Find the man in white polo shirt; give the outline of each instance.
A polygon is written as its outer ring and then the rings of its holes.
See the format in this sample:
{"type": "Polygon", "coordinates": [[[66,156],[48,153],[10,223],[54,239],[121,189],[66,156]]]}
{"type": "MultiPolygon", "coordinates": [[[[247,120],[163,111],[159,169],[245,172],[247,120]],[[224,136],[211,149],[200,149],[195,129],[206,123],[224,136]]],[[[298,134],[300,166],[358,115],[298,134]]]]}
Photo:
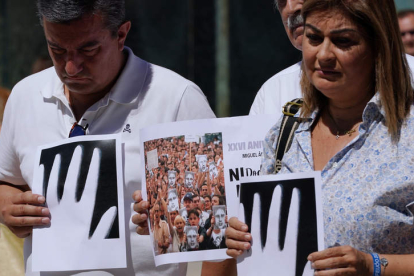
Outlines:
{"type": "MultiPolygon", "coordinates": [[[[258,92],[251,107],[249,115],[266,114],[282,114],[282,108],[284,104],[296,98],[301,98],[302,96],[300,85],[301,71],[301,62],[299,62],[278,73],[265,82],[258,92]]],[[[275,0],[275,5],[279,11],[288,37],[294,47],[301,51],[302,49],[302,41],[304,28],[303,25],[304,23],[301,14],[301,10],[304,0],[275,0]]],[[[407,61],[411,71],[413,71],[414,65],[414,56],[406,55],[407,61]]]]}
{"type": "MultiPolygon", "coordinates": [[[[68,138],[72,127],[88,135],[122,133],[122,140],[124,147],[125,212],[128,219],[130,234],[127,240],[127,268],[109,270],[109,274],[101,271],[85,273],[95,275],[186,275],[186,264],[167,265],[155,268],[149,236],[141,236],[136,233],[136,226],[129,219],[134,214],[131,207],[133,203],[132,197],[133,191],[141,189],[140,161],[139,130],[146,126],[159,123],[202,118],[215,118],[203,93],[196,85],[171,71],[149,63],[135,56],[131,50],[123,46],[131,24],[124,19],[125,9],[124,0],[76,1],[38,0],[37,5],[54,68],[50,68],[24,79],[14,87],[6,108],[0,139],[0,221],[6,225],[19,237],[27,237],[25,247],[26,275],[40,275],[31,270],[31,233],[34,225],[48,225],[53,218],[49,218],[49,209],[39,206],[45,202],[44,196],[32,194],[31,190],[35,153],[38,146],[68,138]]],[[[61,274],[78,274],[79,270],[61,274]]],[[[62,275],[54,272],[41,275],[62,275]]],[[[61,233],[63,238],[71,233],[61,233]]]]}
{"type": "MultiPolygon", "coordinates": [[[[249,115],[266,114],[281,114],[282,106],[287,102],[293,99],[301,97],[300,80],[301,66],[301,62],[299,62],[278,73],[265,82],[258,92],[252,105],[250,111],[249,115]]],[[[301,10],[304,0],[275,0],[275,5],[279,11],[288,37],[294,47],[302,51],[303,25],[303,19],[301,15],[301,10]]]]}

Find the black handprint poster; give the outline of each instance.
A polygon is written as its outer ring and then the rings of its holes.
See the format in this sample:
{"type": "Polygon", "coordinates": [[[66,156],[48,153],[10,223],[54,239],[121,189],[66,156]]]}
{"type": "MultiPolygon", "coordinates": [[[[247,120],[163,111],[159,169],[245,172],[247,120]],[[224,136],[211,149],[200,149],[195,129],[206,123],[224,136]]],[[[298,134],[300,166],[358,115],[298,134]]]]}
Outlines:
{"type": "Polygon", "coordinates": [[[33,271],[57,271],[110,268],[120,268],[126,266],[124,213],[121,148],[119,139],[117,135],[106,135],[104,136],[84,136],[67,139],[59,143],[43,146],[38,149],[34,175],[33,192],[44,195],[46,199],[46,205],[50,211],[51,223],[47,227],[33,229],[33,271]]]}
{"type": "Polygon", "coordinates": [[[314,275],[307,258],[310,253],[323,249],[323,236],[322,203],[319,171],[318,172],[302,174],[268,175],[245,179],[240,186],[240,198],[239,219],[243,221],[248,225],[253,238],[251,249],[245,253],[243,257],[238,260],[238,269],[239,275],[250,275],[251,270],[260,266],[260,271],[267,275],[273,274],[277,270],[279,275],[290,275],[295,276],[314,275]]]}

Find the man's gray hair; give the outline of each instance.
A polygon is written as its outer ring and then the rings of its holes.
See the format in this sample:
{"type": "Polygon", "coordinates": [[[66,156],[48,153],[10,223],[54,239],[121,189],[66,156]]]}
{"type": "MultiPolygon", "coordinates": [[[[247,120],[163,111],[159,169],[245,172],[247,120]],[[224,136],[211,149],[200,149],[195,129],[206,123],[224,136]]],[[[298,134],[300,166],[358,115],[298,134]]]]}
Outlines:
{"type": "Polygon", "coordinates": [[[67,23],[80,19],[84,16],[95,15],[102,15],[105,27],[111,31],[113,36],[115,36],[120,25],[125,22],[125,0],[37,0],[38,15],[42,25],[44,19],[49,22],[56,23],[67,23]]]}
{"type": "Polygon", "coordinates": [[[274,2],[275,8],[279,10],[280,12],[282,7],[283,8],[286,4],[286,0],[274,0],[274,2]]]}

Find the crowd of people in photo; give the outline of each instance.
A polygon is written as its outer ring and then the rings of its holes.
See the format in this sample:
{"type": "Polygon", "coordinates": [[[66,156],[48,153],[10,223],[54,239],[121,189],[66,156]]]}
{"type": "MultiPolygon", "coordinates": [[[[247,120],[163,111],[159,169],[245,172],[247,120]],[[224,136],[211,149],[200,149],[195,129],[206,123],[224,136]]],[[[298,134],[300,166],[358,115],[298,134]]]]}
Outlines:
{"type": "Polygon", "coordinates": [[[148,200],[150,207],[149,213],[150,223],[150,228],[154,238],[154,250],[156,254],[225,248],[225,230],[227,226],[225,181],[224,176],[223,150],[221,138],[221,132],[217,134],[206,134],[201,142],[186,142],[185,136],[156,139],[144,143],[146,156],[146,185],[148,200]],[[158,166],[150,167],[148,153],[155,150],[158,166]]]}

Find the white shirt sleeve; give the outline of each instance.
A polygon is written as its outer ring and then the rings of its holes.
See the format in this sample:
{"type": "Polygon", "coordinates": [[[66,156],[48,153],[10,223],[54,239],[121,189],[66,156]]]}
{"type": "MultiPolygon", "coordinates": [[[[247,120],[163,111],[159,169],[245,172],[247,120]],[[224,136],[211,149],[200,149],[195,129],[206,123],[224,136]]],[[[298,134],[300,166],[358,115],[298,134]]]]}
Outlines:
{"type": "Polygon", "coordinates": [[[302,96],[300,84],[301,74],[301,63],[299,62],[278,73],[266,81],[259,90],[251,107],[249,115],[270,114],[282,114],[282,108],[284,104],[296,98],[301,98],[302,96]]]}
{"type": "Polygon", "coordinates": [[[193,83],[189,83],[184,92],[180,101],[177,114],[177,121],[199,119],[216,118],[216,117],[208,103],[207,99],[199,87],[193,83]]]}
{"type": "Polygon", "coordinates": [[[258,92],[255,98],[250,110],[249,115],[256,115],[263,114],[264,107],[263,106],[264,100],[265,102],[264,95],[264,87],[262,86],[258,92]]]}
{"type": "MultiPolygon", "coordinates": [[[[7,103],[6,108],[4,114],[2,127],[0,133],[0,181],[4,181],[13,184],[18,185],[22,185],[26,184],[22,176],[20,169],[20,165],[19,159],[15,150],[14,142],[15,128],[14,130],[16,116],[19,114],[19,110],[16,110],[14,103],[14,98],[12,93],[7,103]]],[[[28,136],[27,139],[31,139],[28,136]]]]}

